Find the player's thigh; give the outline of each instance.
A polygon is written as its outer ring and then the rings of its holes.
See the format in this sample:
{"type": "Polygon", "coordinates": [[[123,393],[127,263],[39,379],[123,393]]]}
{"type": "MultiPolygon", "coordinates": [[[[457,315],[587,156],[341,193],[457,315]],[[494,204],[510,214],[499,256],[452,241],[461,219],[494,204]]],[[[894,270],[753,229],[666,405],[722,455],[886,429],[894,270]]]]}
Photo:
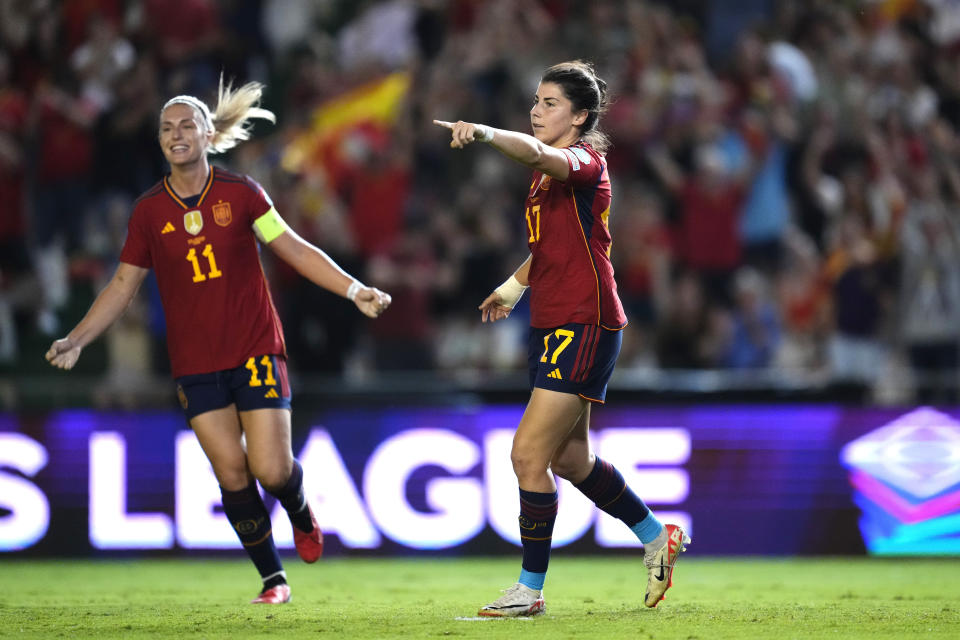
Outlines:
{"type": "Polygon", "coordinates": [[[250,483],[240,421],[235,406],[229,406],[204,412],[190,418],[190,425],[196,435],[201,447],[209,460],[219,483],[225,489],[235,491],[245,488],[250,483]]]}
{"type": "Polygon", "coordinates": [[[512,456],[515,462],[521,460],[546,467],[549,463],[562,443],[566,440],[578,423],[581,416],[586,409],[587,401],[577,395],[535,387],[514,436],[512,456]]]}
{"type": "Polygon", "coordinates": [[[289,478],[292,471],[293,458],[291,444],[291,415],[288,409],[263,408],[239,412],[242,427],[246,437],[248,463],[251,471],[265,488],[275,490],[281,488],[289,478]]]}
{"type": "Polygon", "coordinates": [[[557,449],[551,462],[551,466],[554,472],[561,477],[574,483],[582,482],[589,474],[592,468],[594,461],[589,439],[589,428],[591,403],[587,402],[583,412],[574,427],[557,449]]]}

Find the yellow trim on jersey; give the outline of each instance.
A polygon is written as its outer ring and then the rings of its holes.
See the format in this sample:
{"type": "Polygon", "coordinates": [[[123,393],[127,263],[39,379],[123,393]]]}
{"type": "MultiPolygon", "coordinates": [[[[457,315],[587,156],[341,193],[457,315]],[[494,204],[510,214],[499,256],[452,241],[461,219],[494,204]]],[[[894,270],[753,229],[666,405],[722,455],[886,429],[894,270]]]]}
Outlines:
{"type": "MultiPolygon", "coordinates": [[[[204,188],[201,193],[195,206],[199,208],[202,204],[213,183],[214,175],[214,167],[210,167],[208,179],[204,188]]],[[[178,196],[169,183],[167,176],[163,176],[163,185],[170,196],[184,209],[190,209],[182,199],[178,196]]]]}
{"type": "Polygon", "coordinates": [[[262,243],[268,244],[284,233],[288,228],[288,226],[278,213],[275,208],[271,207],[268,211],[259,217],[254,221],[253,228],[255,234],[262,243]]]}

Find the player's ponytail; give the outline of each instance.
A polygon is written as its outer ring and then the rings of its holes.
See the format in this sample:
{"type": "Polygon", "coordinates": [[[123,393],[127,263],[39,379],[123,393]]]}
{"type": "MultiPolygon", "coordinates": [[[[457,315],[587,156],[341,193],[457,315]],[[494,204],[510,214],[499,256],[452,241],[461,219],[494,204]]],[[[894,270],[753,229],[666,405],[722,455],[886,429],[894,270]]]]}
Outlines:
{"type": "Polygon", "coordinates": [[[265,85],[258,82],[249,82],[234,90],[230,82],[225,84],[221,74],[218,95],[218,103],[211,117],[214,133],[209,152],[220,153],[230,149],[237,145],[239,141],[250,139],[249,119],[258,118],[276,122],[276,117],[272,112],[258,106],[265,85]]]}
{"type": "Polygon", "coordinates": [[[597,76],[593,67],[590,63],[579,60],[574,60],[553,65],[546,70],[540,81],[554,83],[562,87],[565,97],[570,100],[574,111],[586,110],[589,114],[580,129],[582,139],[595,148],[598,152],[603,153],[609,148],[610,143],[608,137],[598,128],[600,116],[607,110],[608,102],[607,83],[597,76]]]}

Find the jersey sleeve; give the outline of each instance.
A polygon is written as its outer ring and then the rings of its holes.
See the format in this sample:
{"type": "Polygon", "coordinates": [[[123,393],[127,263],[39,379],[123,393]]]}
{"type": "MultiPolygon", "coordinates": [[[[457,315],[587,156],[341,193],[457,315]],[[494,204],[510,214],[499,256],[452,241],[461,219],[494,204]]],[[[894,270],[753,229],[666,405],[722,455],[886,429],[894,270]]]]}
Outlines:
{"type": "Polygon", "coordinates": [[[247,176],[247,181],[252,190],[250,203],[247,209],[251,217],[249,222],[254,233],[261,243],[268,244],[281,235],[288,227],[274,207],[271,199],[262,186],[247,176]]]}
{"type": "Polygon", "coordinates": [[[152,268],[153,264],[148,238],[143,225],[144,214],[140,208],[136,206],[128,222],[127,235],[119,257],[119,261],[147,269],[152,268]]]}
{"type": "Polygon", "coordinates": [[[603,161],[601,156],[592,148],[580,145],[577,145],[561,149],[567,159],[570,172],[565,183],[573,187],[592,186],[598,182],[603,171],[603,161]]]}
{"type": "Polygon", "coordinates": [[[245,176],[246,183],[250,187],[251,192],[247,208],[248,224],[252,226],[256,220],[269,211],[273,209],[274,205],[271,199],[263,187],[249,176],[245,176]]]}

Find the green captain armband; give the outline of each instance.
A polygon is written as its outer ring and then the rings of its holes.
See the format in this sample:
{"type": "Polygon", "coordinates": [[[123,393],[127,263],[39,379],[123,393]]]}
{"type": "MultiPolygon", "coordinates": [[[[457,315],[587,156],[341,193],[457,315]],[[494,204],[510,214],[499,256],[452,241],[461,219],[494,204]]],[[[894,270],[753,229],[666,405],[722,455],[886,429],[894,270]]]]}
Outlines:
{"type": "Polygon", "coordinates": [[[259,240],[264,244],[268,244],[284,233],[288,228],[288,226],[278,213],[275,208],[271,207],[268,211],[259,217],[254,221],[253,228],[254,232],[259,240]]]}

